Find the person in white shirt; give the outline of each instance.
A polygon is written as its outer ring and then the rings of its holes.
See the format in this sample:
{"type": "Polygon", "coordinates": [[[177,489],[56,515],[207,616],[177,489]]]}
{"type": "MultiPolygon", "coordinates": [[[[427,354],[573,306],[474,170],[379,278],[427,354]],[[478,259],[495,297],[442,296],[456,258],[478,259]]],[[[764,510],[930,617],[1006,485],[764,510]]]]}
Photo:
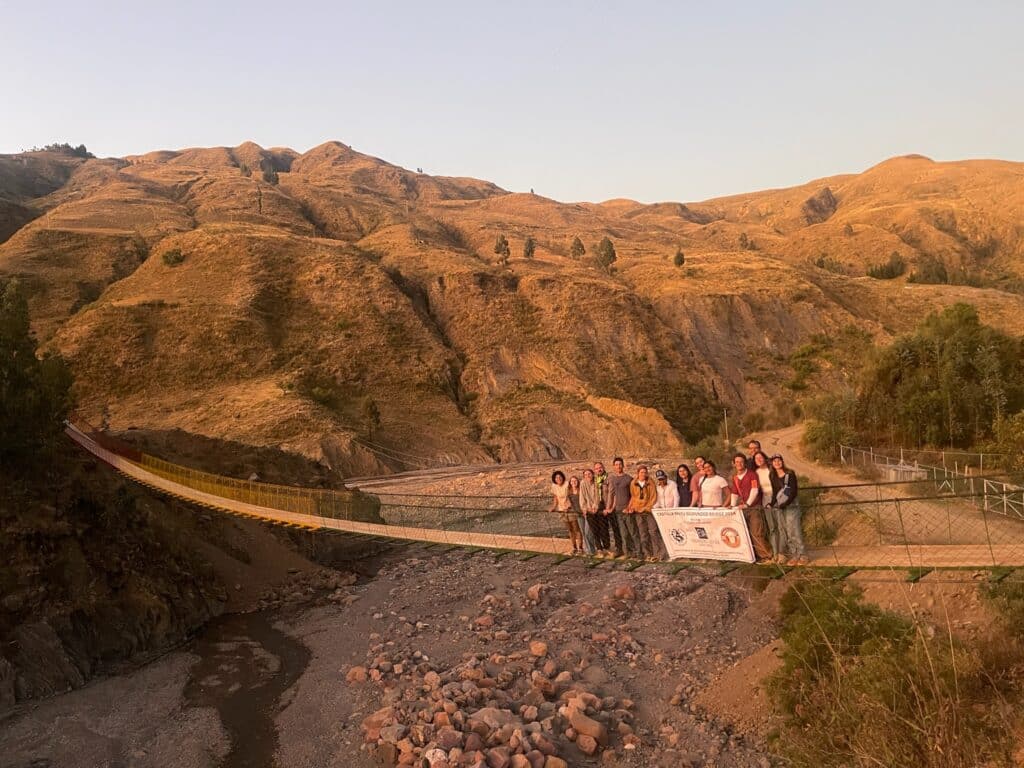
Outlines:
{"type": "Polygon", "coordinates": [[[717,467],[713,461],[707,460],[702,468],[704,478],[700,486],[700,507],[727,507],[730,500],[730,485],[728,481],[717,473],[717,467]]]}
{"type": "Polygon", "coordinates": [[[669,482],[669,478],[665,472],[660,469],[656,471],[656,481],[657,499],[652,509],[669,509],[679,507],[679,498],[678,487],[675,482],[669,482]]]}

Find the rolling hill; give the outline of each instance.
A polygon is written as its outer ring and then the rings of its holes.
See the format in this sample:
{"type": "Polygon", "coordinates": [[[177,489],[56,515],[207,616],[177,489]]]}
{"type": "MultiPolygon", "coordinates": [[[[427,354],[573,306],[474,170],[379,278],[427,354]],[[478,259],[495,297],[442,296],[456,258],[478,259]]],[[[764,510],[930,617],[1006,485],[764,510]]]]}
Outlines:
{"type": "Polygon", "coordinates": [[[280,449],[323,461],[344,474],[363,474],[449,462],[475,463],[621,453],[669,455],[716,429],[723,407],[781,422],[793,416],[792,402],[833,386],[847,376],[853,353],[911,328],[926,312],[961,300],[976,304],[984,320],[1017,335],[1024,327],[1024,164],[985,160],[939,163],[920,156],[895,157],[859,174],[822,178],[801,186],[691,203],[567,203],[503,190],[486,181],[416,174],[332,141],[304,153],[252,144],[89,160],[48,151],[0,156],[0,278],[16,276],[28,292],[40,340],[67,356],[75,372],[82,411],[118,431],[140,430],[280,449]],[[618,256],[612,274],[597,268],[590,256],[603,236],[613,240],[618,256]],[[493,251],[499,233],[511,243],[512,259],[502,267],[493,251]],[[578,235],[588,254],[573,260],[569,246],[578,235]],[[893,280],[870,277],[882,265],[895,265],[893,280]],[[537,244],[532,260],[521,255],[528,236],[537,244]]]}

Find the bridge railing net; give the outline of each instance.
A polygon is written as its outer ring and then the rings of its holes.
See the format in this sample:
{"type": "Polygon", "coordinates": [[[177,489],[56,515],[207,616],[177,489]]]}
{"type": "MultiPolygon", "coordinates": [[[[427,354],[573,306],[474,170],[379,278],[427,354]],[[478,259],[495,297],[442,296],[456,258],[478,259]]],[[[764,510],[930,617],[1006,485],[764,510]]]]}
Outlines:
{"type": "Polygon", "coordinates": [[[230,478],[171,463],[143,453],[140,463],[147,470],[164,478],[201,492],[257,506],[314,516],[339,519],[356,519],[358,505],[352,492],[323,489],[311,489],[230,478]]]}
{"type": "MultiPolygon", "coordinates": [[[[1003,489],[1014,486],[1001,480],[971,477],[887,483],[863,483],[827,488],[809,486],[801,490],[805,543],[819,561],[905,568],[920,565],[969,566],[1024,564],[1024,490],[1008,492],[1003,489]]],[[[548,512],[549,499],[542,496],[471,496],[456,494],[407,494],[380,492],[382,516],[388,523],[445,530],[563,538],[567,536],[560,514],[548,512]]]]}

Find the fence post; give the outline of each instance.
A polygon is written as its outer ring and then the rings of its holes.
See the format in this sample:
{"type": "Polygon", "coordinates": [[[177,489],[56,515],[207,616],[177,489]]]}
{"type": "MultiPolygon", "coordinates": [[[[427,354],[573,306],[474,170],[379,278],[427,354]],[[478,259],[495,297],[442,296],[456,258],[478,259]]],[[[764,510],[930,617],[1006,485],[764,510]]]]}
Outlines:
{"type": "Polygon", "coordinates": [[[909,540],[907,535],[899,498],[895,498],[894,501],[900,525],[908,560],[908,567],[913,567],[913,563],[909,540]]]}
{"type": "Polygon", "coordinates": [[[883,543],[882,527],[880,511],[881,500],[880,495],[880,486],[876,484],[875,486],[876,494],[875,510],[876,522],[876,530],[878,534],[878,544],[880,547],[883,543]]]}
{"type": "Polygon", "coordinates": [[[987,519],[987,511],[983,509],[982,511],[983,515],[983,521],[985,529],[986,538],[993,566],[997,565],[992,544],[990,532],[987,519]]]}

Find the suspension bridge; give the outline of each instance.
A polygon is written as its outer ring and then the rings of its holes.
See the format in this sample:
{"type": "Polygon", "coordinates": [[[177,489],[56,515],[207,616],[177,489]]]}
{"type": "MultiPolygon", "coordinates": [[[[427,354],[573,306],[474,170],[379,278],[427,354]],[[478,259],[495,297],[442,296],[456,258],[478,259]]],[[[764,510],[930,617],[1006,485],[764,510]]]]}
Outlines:
{"type": "MultiPolygon", "coordinates": [[[[67,423],[66,434],[85,451],[134,482],[167,496],[222,513],[313,532],[350,534],[381,539],[570,557],[571,541],[549,533],[558,529],[556,516],[540,512],[543,502],[535,499],[531,519],[524,510],[503,510],[524,515],[516,530],[537,530],[538,534],[483,530],[480,513],[494,512],[458,504],[396,505],[410,514],[384,515],[384,522],[368,520],[361,492],[303,488],[235,479],[174,464],[121,445],[83,423],[67,423]],[[466,531],[445,527],[445,513],[471,512],[459,521],[466,531]],[[438,522],[437,528],[406,523],[432,517],[438,522]]],[[[947,494],[941,497],[904,495],[882,499],[879,489],[885,484],[873,484],[874,499],[854,494],[852,500],[815,506],[811,515],[805,510],[805,529],[809,534],[811,567],[920,569],[945,568],[1010,568],[1024,566],[1024,519],[994,518],[965,495],[947,494]],[[830,530],[839,509],[843,514],[844,534],[830,530]],[[948,529],[948,538],[934,534],[938,528],[948,529]]]]}

